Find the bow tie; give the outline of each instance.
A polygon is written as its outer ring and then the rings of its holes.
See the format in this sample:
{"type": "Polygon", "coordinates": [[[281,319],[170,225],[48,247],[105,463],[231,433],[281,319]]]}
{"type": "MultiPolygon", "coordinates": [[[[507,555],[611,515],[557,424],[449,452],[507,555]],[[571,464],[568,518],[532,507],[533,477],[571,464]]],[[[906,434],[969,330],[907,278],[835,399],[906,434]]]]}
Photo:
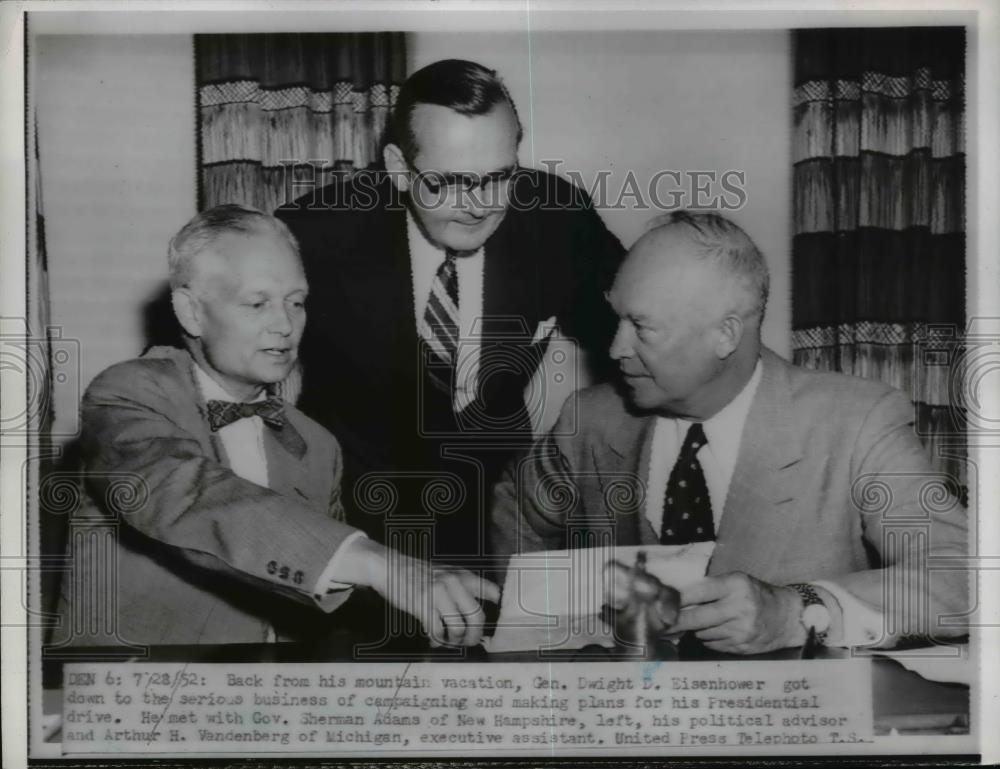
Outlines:
{"type": "Polygon", "coordinates": [[[213,400],[207,402],[208,419],[210,428],[214,432],[240,419],[258,416],[270,427],[281,431],[286,421],[283,401],[277,397],[271,397],[265,400],[250,403],[213,400]]]}

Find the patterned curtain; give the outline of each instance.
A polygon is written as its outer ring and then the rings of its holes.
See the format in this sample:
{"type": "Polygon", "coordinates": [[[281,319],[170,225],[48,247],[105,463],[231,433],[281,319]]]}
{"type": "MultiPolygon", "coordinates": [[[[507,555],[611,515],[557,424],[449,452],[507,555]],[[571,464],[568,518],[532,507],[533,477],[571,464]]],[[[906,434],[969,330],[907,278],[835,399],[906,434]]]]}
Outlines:
{"type": "Polygon", "coordinates": [[[960,28],[806,30],[795,33],[794,147],[793,342],[795,362],[808,367],[838,371],[884,381],[909,393],[915,405],[919,432],[937,468],[964,481],[963,418],[951,404],[949,360],[954,360],[964,324],[965,273],[964,30],[960,28]]]}
{"type": "Polygon", "coordinates": [[[332,176],[367,166],[379,158],[384,130],[399,87],[405,76],[404,33],[332,34],[271,34],[195,35],[195,45],[199,134],[199,210],[221,203],[243,203],[268,212],[308,190],[291,186],[291,178],[327,184],[332,176]]]}

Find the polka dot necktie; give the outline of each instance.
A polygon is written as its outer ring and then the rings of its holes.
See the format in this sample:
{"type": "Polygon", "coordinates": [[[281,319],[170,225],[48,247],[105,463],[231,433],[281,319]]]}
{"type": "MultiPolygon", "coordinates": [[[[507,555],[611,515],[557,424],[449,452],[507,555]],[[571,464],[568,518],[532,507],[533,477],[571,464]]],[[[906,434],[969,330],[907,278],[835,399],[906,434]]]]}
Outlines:
{"type": "Polygon", "coordinates": [[[702,425],[694,422],[689,429],[676,463],[670,475],[666,492],[660,539],[661,544],[678,545],[716,539],[710,497],[702,468],[696,454],[707,442],[702,425]]]}

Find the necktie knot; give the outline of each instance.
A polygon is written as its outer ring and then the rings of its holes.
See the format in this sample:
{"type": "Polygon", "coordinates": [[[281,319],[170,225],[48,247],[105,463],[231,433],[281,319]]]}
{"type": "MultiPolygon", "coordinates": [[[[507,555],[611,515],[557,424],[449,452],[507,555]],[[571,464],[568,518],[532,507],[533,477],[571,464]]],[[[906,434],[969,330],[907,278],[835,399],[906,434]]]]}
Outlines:
{"type": "Polygon", "coordinates": [[[271,397],[265,400],[253,402],[235,402],[216,400],[209,400],[207,406],[209,425],[213,432],[217,431],[230,424],[244,418],[260,417],[269,427],[280,430],[285,426],[284,402],[279,398],[271,397]]]}
{"type": "Polygon", "coordinates": [[[436,274],[436,281],[440,281],[440,286],[432,285],[432,291],[436,288],[442,289],[452,303],[446,307],[447,311],[456,316],[448,320],[457,320],[458,295],[457,261],[457,253],[450,249],[446,251],[445,259],[440,266],[436,274]]]}
{"type": "Polygon", "coordinates": [[[688,457],[697,453],[708,442],[704,432],[702,423],[692,423],[688,431],[680,453],[683,457],[688,457]]]}

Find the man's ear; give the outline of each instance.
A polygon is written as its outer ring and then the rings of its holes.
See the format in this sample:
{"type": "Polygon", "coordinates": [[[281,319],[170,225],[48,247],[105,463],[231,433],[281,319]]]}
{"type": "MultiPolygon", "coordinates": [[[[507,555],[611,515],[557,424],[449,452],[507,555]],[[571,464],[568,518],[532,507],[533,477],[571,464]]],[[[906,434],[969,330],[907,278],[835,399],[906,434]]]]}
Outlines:
{"type": "Polygon", "coordinates": [[[201,303],[188,287],[174,289],[171,293],[171,302],[177,320],[188,335],[196,338],[202,335],[201,303]]]}
{"type": "Polygon", "coordinates": [[[744,321],[738,314],[730,314],[723,319],[719,327],[719,334],[716,349],[716,353],[720,360],[726,359],[738,349],[745,331],[744,321]]]}
{"type": "Polygon", "coordinates": [[[386,169],[394,186],[401,192],[405,193],[409,191],[410,183],[408,171],[408,167],[401,149],[396,145],[391,143],[386,145],[383,151],[383,158],[386,169]]]}

